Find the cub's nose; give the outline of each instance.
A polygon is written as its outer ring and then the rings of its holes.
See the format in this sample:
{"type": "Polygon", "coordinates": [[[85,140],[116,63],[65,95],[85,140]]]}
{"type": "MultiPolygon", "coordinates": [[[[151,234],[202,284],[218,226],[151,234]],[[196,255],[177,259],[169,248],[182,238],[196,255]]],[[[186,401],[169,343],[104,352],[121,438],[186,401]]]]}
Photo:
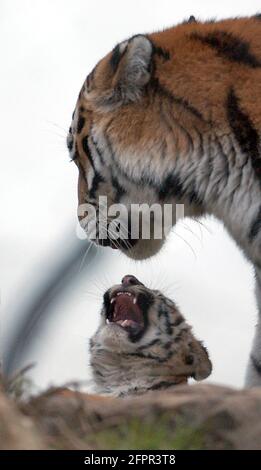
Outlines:
{"type": "Polygon", "coordinates": [[[135,285],[143,285],[135,276],[131,275],[125,275],[122,279],[122,281],[121,281],[124,286],[135,285]]]}

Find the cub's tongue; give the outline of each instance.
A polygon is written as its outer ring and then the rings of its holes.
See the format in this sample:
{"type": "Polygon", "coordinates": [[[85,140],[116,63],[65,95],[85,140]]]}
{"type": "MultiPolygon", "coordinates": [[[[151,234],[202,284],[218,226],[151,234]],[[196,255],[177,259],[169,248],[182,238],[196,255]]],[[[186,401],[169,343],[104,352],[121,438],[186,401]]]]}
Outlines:
{"type": "Polygon", "coordinates": [[[119,323],[122,327],[132,326],[135,324],[143,325],[143,316],[142,312],[137,303],[134,303],[134,297],[132,296],[122,294],[116,297],[114,304],[114,309],[112,319],[113,322],[119,323]]]}

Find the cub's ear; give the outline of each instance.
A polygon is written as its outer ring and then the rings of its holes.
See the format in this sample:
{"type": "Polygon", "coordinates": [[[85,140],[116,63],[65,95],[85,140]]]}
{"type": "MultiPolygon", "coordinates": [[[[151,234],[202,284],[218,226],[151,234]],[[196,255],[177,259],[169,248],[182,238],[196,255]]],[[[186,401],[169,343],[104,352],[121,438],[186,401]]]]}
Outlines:
{"type": "Polygon", "coordinates": [[[189,354],[186,359],[188,365],[191,360],[192,372],[192,376],[196,381],[202,380],[209,376],[212,371],[212,364],[209,357],[207,350],[202,344],[201,342],[197,340],[193,337],[189,345],[189,354]]]}
{"type": "Polygon", "coordinates": [[[151,71],[151,60],[153,47],[149,39],[143,35],[137,35],[129,40],[117,45],[108,57],[107,70],[107,83],[103,83],[104,87],[100,90],[100,94],[95,98],[96,105],[104,110],[111,110],[129,102],[134,102],[138,100],[142,94],[145,86],[150,81],[151,71]]]}

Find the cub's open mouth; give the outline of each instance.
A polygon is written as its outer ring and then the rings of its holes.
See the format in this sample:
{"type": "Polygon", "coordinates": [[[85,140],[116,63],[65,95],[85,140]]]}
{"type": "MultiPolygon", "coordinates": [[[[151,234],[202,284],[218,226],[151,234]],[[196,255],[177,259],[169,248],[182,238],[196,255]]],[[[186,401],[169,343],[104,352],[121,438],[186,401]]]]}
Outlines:
{"type": "Polygon", "coordinates": [[[113,294],[110,300],[110,305],[106,315],[106,321],[108,324],[112,323],[116,324],[121,327],[132,333],[137,334],[143,330],[145,326],[144,320],[144,316],[143,312],[141,308],[138,304],[138,297],[132,293],[128,291],[118,291],[113,294]]]}

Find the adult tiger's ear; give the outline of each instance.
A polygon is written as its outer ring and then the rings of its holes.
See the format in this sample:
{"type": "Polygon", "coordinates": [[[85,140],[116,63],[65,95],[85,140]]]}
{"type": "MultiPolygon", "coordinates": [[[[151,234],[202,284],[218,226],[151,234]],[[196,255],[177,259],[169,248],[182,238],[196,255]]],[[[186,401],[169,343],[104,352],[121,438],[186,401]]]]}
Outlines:
{"type": "Polygon", "coordinates": [[[103,81],[103,89],[97,90],[97,94],[95,98],[95,104],[104,111],[113,109],[127,103],[137,101],[141,96],[147,83],[149,82],[151,75],[151,60],[153,47],[149,39],[143,35],[138,35],[117,45],[107,58],[106,70],[103,65],[103,74],[107,75],[106,84],[101,78],[100,83],[103,81]]]}
{"type": "Polygon", "coordinates": [[[194,15],[191,15],[188,20],[187,23],[191,24],[192,23],[197,23],[197,21],[194,15]]]}
{"type": "Polygon", "coordinates": [[[200,341],[196,340],[193,336],[189,344],[189,354],[185,357],[185,361],[187,365],[191,365],[192,371],[191,375],[196,381],[202,380],[208,377],[212,371],[212,364],[209,357],[207,350],[200,341]]]}

